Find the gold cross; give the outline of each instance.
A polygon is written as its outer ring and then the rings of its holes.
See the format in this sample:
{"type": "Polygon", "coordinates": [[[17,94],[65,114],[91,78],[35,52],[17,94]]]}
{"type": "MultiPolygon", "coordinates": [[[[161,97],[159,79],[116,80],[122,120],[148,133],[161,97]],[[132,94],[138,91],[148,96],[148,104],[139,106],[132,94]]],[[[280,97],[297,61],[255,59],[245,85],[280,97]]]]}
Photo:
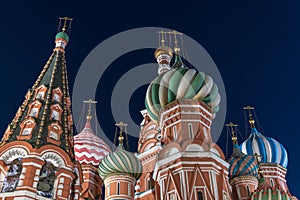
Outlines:
{"type": "Polygon", "coordinates": [[[124,138],[122,134],[123,132],[123,127],[124,127],[126,131],[127,124],[126,124],[121,121],[120,123],[116,124],[115,125],[119,127],[120,131],[119,142],[119,146],[121,144],[122,146],[124,138]]]}
{"type": "Polygon", "coordinates": [[[234,127],[237,127],[238,125],[239,124],[235,124],[232,122],[228,123],[230,124],[226,124],[224,125],[231,128],[232,139],[235,145],[237,142],[237,136],[235,135],[235,131],[234,127]]]}
{"type": "Polygon", "coordinates": [[[248,116],[251,118],[252,118],[252,115],[251,110],[254,110],[254,107],[252,107],[248,105],[248,106],[243,107],[244,110],[248,110],[249,114],[248,116]]]}
{"type": "Polygon", "coordinates": [[[249,106],[243,107],[244,110],[248,110],[249,114],[248,113],[249,118],[249,122],[251,126],[251,128],[255,128],[254,127],[255,120],[251,117],[253,116],[251,112],[251,110],[254,110],[254,107],[252,107],[248,105],[249,106]]]}
{"type": "Polygon", "coordinates": [[[120,134],[122,134],[123,128],[124,126],[126,129],[127,125],[128,124],[126,124],[121,121],[120,123],[114,124],[119,127],[120,131],[120,134]]]}
{"type": "Polygon", "coordinates": [[[71,22],[73,19],[74,18],[64,17],[60,17],[59,20],[64,20],[64,24],[62,30],[64,33],[66,30],[67,26],[67,22],[71,22]]]}
{"type": "Polygon", "coordinates": [[[96,104],[98,102],[91,99],[87,100],[84,100],[83,103],[88,103],[89,105],[88,111],[88,115],[87,116],[89,117],[86,117],[90,119],[89,120],[91,119],[91,110],[92,112],[91,107],[92,104],[96,104]]]}

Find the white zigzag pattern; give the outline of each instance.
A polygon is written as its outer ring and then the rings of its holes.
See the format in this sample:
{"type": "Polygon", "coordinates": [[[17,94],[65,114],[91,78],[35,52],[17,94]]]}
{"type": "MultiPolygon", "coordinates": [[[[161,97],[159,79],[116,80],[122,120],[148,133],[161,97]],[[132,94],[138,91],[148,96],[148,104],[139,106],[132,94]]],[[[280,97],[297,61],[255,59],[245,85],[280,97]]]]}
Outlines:
{"type": "Polygon", "coordinates": [[[85,149],[83,148],[94,150],[100,152],[110,152],[110,151],[107,147],[103,145],[104,146],[100,145],[93,145],[93,146],[86,144],[82,144],[78,145],[80,144],[75,144],[74,147],[75,152],[77,148],[78,149],[85,149]]]}
{"type": "Polygon", "coordinates": [[[78,153],[80,152],[75,152],[75,156],[79,158],[79,159],[84,156],[86,156],[88,158],[95,158],[96,160],[100,160],[108,154],[101,153],[101,154],[90,153],[84,152],[78,153]]]}

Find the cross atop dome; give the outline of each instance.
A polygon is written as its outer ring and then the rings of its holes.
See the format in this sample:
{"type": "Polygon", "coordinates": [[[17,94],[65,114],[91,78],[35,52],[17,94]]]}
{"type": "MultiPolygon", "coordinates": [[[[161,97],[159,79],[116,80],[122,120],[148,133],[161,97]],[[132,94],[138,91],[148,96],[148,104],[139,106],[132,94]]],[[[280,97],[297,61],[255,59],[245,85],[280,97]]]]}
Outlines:
{"type": "Polygon", "coordinates": [[[90,122],[92,118],[91,111],[92,113],[92,111],[91,107],[93,103],[94,105],[97,104],[97,101],[95,101],[91,99],[88,100],[84,100],[83,103],[88,104],[88,113],[86,117],[88,123],[89,122],[90,122]]]}
{"type": "Polygon", "coordinates": [[[230,123],[225,125],[226,127],[230,127],[231,131],[231,133],[233,144],[237,144],[237,137],[235,133],[235,130],[237,126],[238,128],[238,124],[233,124],[235,123],[231,122],[230,123]]]}
{"type": "Polygon", "coordinates": [[[243,107],[244,110],[248,110],[249,121],[251,128],[255,128],[255,124],[254,126],[255,123],[255,119],[254,121],[253,116],[251,112],[251,111],[255,109],[255,108],[248,105],[248,106],[243,107]]]}
{"type": "Polygon", "coordinates": [[[123,146],[123,139],[124,141],[123,132],[123,128],[124,126],[124,131],[125,135],[126,133],[127,124],[126,124],[121,121],[120,123],[115,124],[119,129],[120,130],[119,133],[119,138],[118,136],[119,143],[119,147],[123,146]]]}
{"type": "Polygon", "coordinates": [[[62,32],[70,31],[72,22],[73,20],[73,18],[65,17],[59,17],[59,21],[60,19],[59,23],[58,32],[60,32],[59,29],[60,31],[60,27],[62,32]],[[63,22],[62,28],[61,28],[61,24],[62,20],[63,22]]]}

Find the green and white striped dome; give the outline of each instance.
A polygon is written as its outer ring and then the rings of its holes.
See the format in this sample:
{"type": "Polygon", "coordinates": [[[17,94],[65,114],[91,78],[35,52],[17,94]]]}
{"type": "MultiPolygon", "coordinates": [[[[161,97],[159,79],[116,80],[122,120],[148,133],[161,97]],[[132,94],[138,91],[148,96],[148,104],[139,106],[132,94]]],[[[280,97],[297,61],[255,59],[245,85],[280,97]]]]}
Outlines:
{"type": "Polygon", "coordinates": [[[219,111],[220,96],[217,85],[213,81],[213,80],[210,76],[206,75],[202,72],[199,72],[194,69],[184,67],[182,68],[172,69],[168,71],[161,74],[152,81],[149,86],[147,92],[145,100],[145,105],[148,112],[151,117],[154,121],[157,121],[160,109],[167,105],[175,100],[186,99],[196,99],[202,101],[212,108],[213,112],[213,116],[219,111]]]}
{"type": "Polygon", "coordinates": [[[111,175],[122,174],[127,174],[132,176],[136,178],[137,179],[141,176],[142,172],[142,165],[139,159],[133,154],[129,152],[124,149],[123,145],[120,145],[113,153],[109,154],[101,160],[98,170],[100,177],[104,180],[111,175]]]}
{"type": "Polygon", "coordinates": [[[275,187],[271,187],[266,181],[264,177],[261,175],[260,175],[258,188],[257,189],[251,196],[249,199],[252,200],[291,200],[293,199],[289,192],[285,192],[280,186],[275,187]]]}
{"type": "Polygon", "coordinates": [[[254,192],[254,193],[251,198],[251,200],[284,200],[292,200],[292,197],[287,193],[278,189],[273,189],[269,188],[266,190],[262,190],[254,192]]]}

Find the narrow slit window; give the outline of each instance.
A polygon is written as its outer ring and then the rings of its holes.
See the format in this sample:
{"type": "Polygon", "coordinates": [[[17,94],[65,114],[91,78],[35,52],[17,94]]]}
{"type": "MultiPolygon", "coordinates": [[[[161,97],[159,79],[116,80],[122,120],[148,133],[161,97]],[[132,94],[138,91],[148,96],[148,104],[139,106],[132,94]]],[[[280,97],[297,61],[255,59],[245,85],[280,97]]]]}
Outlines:
{"type": "Polygon", "coordinates": [[[120,182],[118,182],[117,185],[117,195],[120,195],[120,182]]]}
{"type": "Polygon", "coordinates": [[[177,131],[177,127],[175,126],[173,126],[173,129],[174,141],[176,141],[178,136],[177,131]]]}
{"type": "Polygon", "coordinates": [[[197,190],[197,200],[203,200],[203,192],[199,190],[198,192],[197,190]]]}
{"type": "Polygon", "coordinates": [[[192,139],[193,138],[194,138],[193,128],[191,123],[189,123],[188,126],[189,137],[192,139]]]}

